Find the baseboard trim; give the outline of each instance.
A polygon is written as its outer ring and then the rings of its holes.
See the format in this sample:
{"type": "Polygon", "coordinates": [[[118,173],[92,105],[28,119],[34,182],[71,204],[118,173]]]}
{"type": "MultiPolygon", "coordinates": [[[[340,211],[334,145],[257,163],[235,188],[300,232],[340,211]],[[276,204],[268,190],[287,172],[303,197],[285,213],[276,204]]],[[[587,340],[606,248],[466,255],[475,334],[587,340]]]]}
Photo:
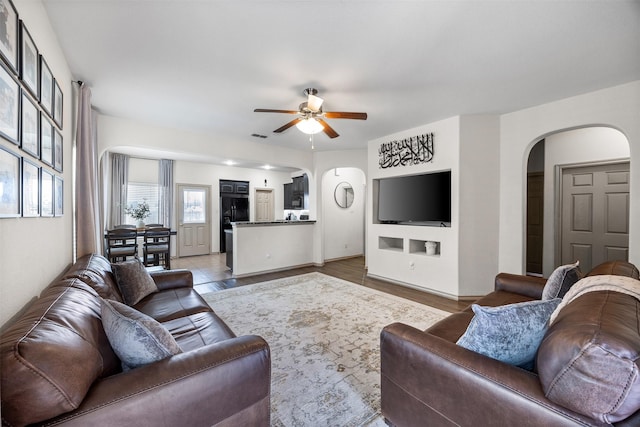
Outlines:
{"type": "Polygon", "coordinates": [[[242,278],[249,277],[257,275],[266,274],[291,270],[304,267],[315,266],[320,267],[325,264],[321,264],[310,262],[312,263],[308,263],[285,267],[275,269],[265,270],[248,273],[238,275],[232,272],[232,278],[242,278]]]}
{"type": "Polygon", "coordinates": [[[482,296],[460,296],[439,291],[432,289],[419,286],[405,282],[400,281],[391,279],[386,277],[374,275],[367,272],[367,277],[388,282],[394,284],[405,287],[413,289],[445,298],[456,301],[475,301],[482,296]]]}

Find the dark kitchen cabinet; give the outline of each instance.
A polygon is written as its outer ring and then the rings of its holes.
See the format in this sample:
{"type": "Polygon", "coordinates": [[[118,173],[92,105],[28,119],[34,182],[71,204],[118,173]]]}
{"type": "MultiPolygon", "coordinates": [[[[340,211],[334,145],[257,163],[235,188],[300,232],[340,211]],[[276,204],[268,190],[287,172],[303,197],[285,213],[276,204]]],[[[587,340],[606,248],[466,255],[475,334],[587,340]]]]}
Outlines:
{"type": "Polygon", "coordinates": [[[308,178],[306,174],[298,177],[294,177],[292,183],[284,184],[284,209],[291,210],[295,210],[308,209],[308,195],[309,191],[308,186],[308,178]]]}

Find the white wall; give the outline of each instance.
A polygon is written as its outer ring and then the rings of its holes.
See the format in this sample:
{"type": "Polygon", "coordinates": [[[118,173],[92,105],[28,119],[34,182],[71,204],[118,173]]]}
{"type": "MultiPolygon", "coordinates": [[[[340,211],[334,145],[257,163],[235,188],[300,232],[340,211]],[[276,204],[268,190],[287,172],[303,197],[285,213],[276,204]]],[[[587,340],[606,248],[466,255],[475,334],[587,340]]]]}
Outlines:
{"type": "Polygon", "coordinates": [[[454,117],[383,137],[369,142],[368,147],[368,156],[369,172],[367,179],[367,254],[368,274],[427,290],[450,297],[456,297],[459,292],[459,244],[460,216],[459,203],[460,185],[459,151],[460,147],[460,117],[454,117]],[[441,227],[377,224],[375,220],[373,180],[385,177],[433,172],[451,169],[452,215],[451,227],[441,227]],[[382,169],[378,166],[380,144],[432,132],[434,136],[434,157],[432,162],[420,164],[382,169]],[[410,239],[440,242],[441,253],[437,256],[428,256],[418,253],[410,253],[409,243],[410,239]],[[404,239],[404,251],[390,251],[379,247],[379,237],[387,237],[404,239]]]}
{"type": "Polygon", "coordinates": [[[543,248],[543,274],[546,278],[552,273],[555,267],[555,224],[557,208],[555,204],[556,200],[555,177],[556,166],[613,160],[629,159],[630,155],[629,143],[623,133],[613,128],[595,127],[585,128],[562,132],[550,135],[545,138],[544,174],[544,225],[543,248]]]}
{"type": "Polygon", "coordinates": [[[364,243],[366,187],[366,176],[362,170],[355,168],[335,168],[324,173],[322,180],[322,199],[324,227],[324,259],[328,260],[364,254],[364,243]],[[337,205],[334,198],[334,192],[337,185],[344,182],[349,183],[353,189],[354,195],[353,204],[347,208],[343,208],[337,205]]]}
{"type": "Polygon", "coordinates": [[[556,132],[590,126],[607,126],[620,130],[626,137],[629,143],[631,162],[631,183],[629,253],[629,261],[640,266],[640,190],[640,119],[640,80],[630,83],[581,95],[507,114],[501,116],[500,133],[500,235],[499,270],[519,274],[525,272],[525,233],[526,167],[529,151],[534,143],[556,132]]]}
{"type": "Polygon", "coordinates": [[[498,168],[499,160],[499,120],[497,116],[476,115],[460,117],[459,190],[459,275],[458,294],[462,296],[482,296],[493,290],[495,276],[498,272],[499,196],[498,190],[500,178],[498,168]]]}
{"type": "MultiPolygon", "coordinates": [[[[72,181],[73,111],[75,107],[71,73],[55,34],[51,28],[47,14],[41,2],[25,0],[13,0],[20,17],[25,23],[37,47],[46,60],[63,93],[63,154],[64,170],[62,174],[55,172],[64,179],[64,216],[54,218],[30,218],[0,219],[0,325],[4,323],[20,310],[28,301],[35,297],[73,261],[73,220],[72,195],[74,190],[72,181]]],[[[0,145],[21,156],[30,157],[16,146],[0,138],[0,145]]],[[[45,166],[48,171],[53,170],[45,166]]]]}

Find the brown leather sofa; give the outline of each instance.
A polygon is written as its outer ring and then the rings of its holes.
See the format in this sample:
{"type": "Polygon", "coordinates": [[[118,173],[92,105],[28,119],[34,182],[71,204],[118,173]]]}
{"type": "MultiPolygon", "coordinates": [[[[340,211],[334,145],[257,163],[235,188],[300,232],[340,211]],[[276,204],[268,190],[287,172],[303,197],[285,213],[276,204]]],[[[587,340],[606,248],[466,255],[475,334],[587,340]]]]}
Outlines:
{"type": "Polygon", "coordinates": [[[33,424],[87,426],[268,426],[270,422],[270,351],[266,342],[258,336],[236,336],[193,289],[192,273],[187,270],[170,270],[151,273],[159,291],[144,298],[134,308],[158,320],[173,336],[183,352],[163,360],[123,372],[120,361],[111,348],[101,323],[100,297],[123,302],[107,259],[98,255],[90,255],[82,258],[49,287],[16,318],[3,328],[0,344],[2,426],[19,426],[33,424]]]}
{"type": "MultiPolygon", "coordinates": [[[[583,426],[598,426],[611,425],[572,411],[552,401],[545,396],[540,377],[547,361],[539,358],[552,356],[538,354],[537,368],[532,372],[498,361],[456,345],[457,340],[464,334],[474,314],[469,307],[462,311],[451,315],[424,331],[399,323],[388,325],[381,334],[381,402],[383,417],[392,426],[583,426]]],[[[566,313],[563,327],[575,330],[587,327],[600,328],[606,337],[631,336],[631,347],[640,352],[637,326],[640,320],[640,302],[632,296],[616,292],[600,291],[584,295],[561,309],[560,314],[566,313]],[[631,332],[618,330],[622,322],[631,326],[631,332]]],[[[495,279],[495,291],[477,301],[480,306],[495,306],[540,299],[546,279],[501,273],[495,279]]],[[[638,269],[631,264],[622,262],[609,262],[594,268],[588,275],[619,275],[638,278],[638,269]]],[[[616,422],[614,426],[640,426],[640,410],[622,421],[616,422]]],[[[607,338],[611,347],[619,346],[613,338],[607,338]]],[[[579,400],[581,390],[571,390],[579,400]]],[[[551,326],[545,336],[546,340],[555,325],[551,326]]],[[[636,357],[635,366],[636,374],[638,361],[636,357]]]]}

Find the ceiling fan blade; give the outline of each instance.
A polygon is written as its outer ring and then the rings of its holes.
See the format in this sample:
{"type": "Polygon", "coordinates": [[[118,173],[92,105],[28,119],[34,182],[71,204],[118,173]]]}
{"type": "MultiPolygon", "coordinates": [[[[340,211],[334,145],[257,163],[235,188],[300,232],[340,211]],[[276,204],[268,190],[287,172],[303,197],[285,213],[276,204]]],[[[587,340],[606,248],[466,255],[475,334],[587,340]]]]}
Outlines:
{"type": "Polygon", "coordinates": [[[272,132],[276,133],[280,133],[286,130],[295,125],[302,120],[301,118],[297,118],[289,122],[277,129],[272,132]]]}
{"type": "Polygon", "coordinates": [[[350,119],[367,120],[367,113],[359,112],[325,112],[323,117],[333,119],[335,118],[340,119],[350,119]]]}
{"type": "Polygon", "coordinates": [[[339,136],[339,134],[327,123],[323,120],[318,118],[316,120],[322,125],[324,129],[323,130],[325,134],[331,138],[335,138],[339,136]]]}
{"type": "Polygon", "coordinates": [[[289,110],[269,109],[262,109],[258,108],[253,110],[255,111],[253,112],[263,112],[280,113],[293,114],[297,114],[300,112],[296,110],[289,110]]]}

